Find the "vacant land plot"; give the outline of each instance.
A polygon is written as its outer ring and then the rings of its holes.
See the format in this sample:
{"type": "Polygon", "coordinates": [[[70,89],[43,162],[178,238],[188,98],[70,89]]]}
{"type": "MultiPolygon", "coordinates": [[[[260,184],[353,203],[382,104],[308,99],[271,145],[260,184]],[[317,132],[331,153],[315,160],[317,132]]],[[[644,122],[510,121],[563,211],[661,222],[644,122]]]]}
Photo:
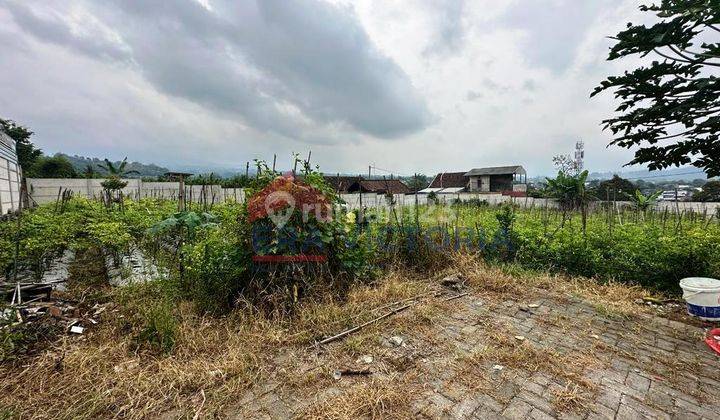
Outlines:
{"type": "Polygon", "coordinates": [[[640,289],[617,285],[600,286],[590,281],[534,274],[509,274],[460,257],[456,268],[430,277],[392,273],[371,286],[353,288],[346,302],[305,303],[294,320],[275,320],[239,313],[222,319],[198,317],[189,309],[180,307],[176,351],[167,357],[137,350],[121,319],[127,315],[121,307],[110,309],[100,325],[82,337],[65,337],[35,357],[16,365],[3,365],[2,403],[7,414],[31,418],[59,418],[109,416],[169,418],[203,416],[238,418],[344,418],[373,417],[484,418],[498,416],[513,418],[615,418],[658,417],[711,418],[720,405],[716,374],[720,360],[703,345],[701,327],[669,319],[678,317],[677,310],[634,303],[646,294],[640,289]],[[315,341],[408,305],[407,309],[324,346],[315,345],[315,341]]]}
{"type": "Polygon", "coordinates": [[[292,209],[280,223],[266,200],[278,191],[296,194],[296,204],[340,204],[318,173],[307,171],[303,182],[270,174],[259,179],[247,203],[199,204],[177,211],[178,203],[164,200],[109,200],[63,199],[0,223],[0,263],[8,282],[1,285],[8,301],[0,324],[0,413],[6,417],[33,418],[339,418],[596,417],[710,417],[719,404],[718,359],[702,342],[704,326],[686,317],[672,295],[681,276],[718,273],[718,223],[711,214],[670,216],[640,212],[582,214],[539,209],[527,211],[475,203],[423,207],[424,213],[392,213],[369,218],[341,209],[330,219],[292,209]],[[46,297],[49,282],[60,286],[46,297]]]}

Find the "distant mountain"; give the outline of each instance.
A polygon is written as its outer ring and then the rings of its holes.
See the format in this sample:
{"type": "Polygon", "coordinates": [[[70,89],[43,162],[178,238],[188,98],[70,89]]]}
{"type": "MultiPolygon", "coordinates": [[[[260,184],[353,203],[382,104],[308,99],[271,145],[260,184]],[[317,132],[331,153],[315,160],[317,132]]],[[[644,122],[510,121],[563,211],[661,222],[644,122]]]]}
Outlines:
{"type": "MultiPolygon", "coordinates": [[[[589,172],[588,181],[597,180],[604,180],[611,179],[616,174],[621,177],[629,180],[635,182],[642,180],[655,183],[685,181],[690,182],[697,179],[708,180],[706,174],[698,168],[694,167],[681,167],[655,171],[643,170],[619,171],[589,172]]],[[[542,176],[536,176],[527,179],[532,183],[545,183],[546,177],[542,176]]],[[[551,179],[555,175],[550,175],[551,179]]]]}
{"type": "MultiPolygon", "coordinates": [[[[212,173],[217,176],[227,178],[240,174],[245,174],[245,166],[241,167],[220,166],[202,165],[177,165],[172,167],[173,171],[190,173],[198,175],[203,174],[208,174],[212,173]]],[[[248,173],[254,175],[255,173],[255,169],[251,163],[248,173]]]]}
{"type": "MultiPolygon", "coordinates": [[[[140,173],[127,176],[136,178],[145,177],[157,177],[169,172],[169,169],[153,164],[145,164],[137,162],[128,162],[125,170],[138,172],[140,173]]],[[[92,166],[96,171],[103,171],[97,167],[99,164],[103,164],[104,160],[76,155],[72,156],[61,153],[56,153],[55,156],[61,156],[70,161],[77,172],[81,173],[85,171],[88,165],[92,166]]],[[[118,164],[121,162],[112,162],[118,164]]]]}
{"type": "Polygon", "coordinates": [[[692,166],[653,171],[645,170],[606,172],[591,172],[588,177],[589,180],[599,180],[610,179],[616,174],[623,178],[634,180],[642,179],[654,182],[663,181],[675,181],[682,180],[707,179],[706,174],[700,169],[692,166]]]}

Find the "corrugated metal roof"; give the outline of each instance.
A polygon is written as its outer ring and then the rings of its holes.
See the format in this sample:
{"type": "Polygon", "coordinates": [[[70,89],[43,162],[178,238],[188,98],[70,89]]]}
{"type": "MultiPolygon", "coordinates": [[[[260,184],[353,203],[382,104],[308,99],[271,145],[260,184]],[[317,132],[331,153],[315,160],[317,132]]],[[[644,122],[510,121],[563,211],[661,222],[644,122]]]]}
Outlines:
{"type": "Polygon", "coordinates": [[[419,190],[418,193],[423,194],[428,194],[432,192],[437,192],[443,189],[441,188],[424,188],[426,189],[419,190]]]}
{"type": "Polygon", "coordinates": [[[444,188],[438,193],[457,193],[461,192],[466,188],[464,187],[452,187],[450,188],[444,188]]]}
{"type": "Polygon", "coordinates": [[[518,165],[513,165],[511,166],[490,167],[480,168],[475,168],[464,174],[466,176],[494,175],[503,175],[522,174],[526,174],[525,170],[522,166],[518,165]]]}
{"type": "Polygon", "coordinates": [[[385,180],[361,180],[360,184],[362,188],[370,192],[381,193],[406,194],[411,192],[410,188],[405,184],[399,180],[395,179],[389,179],[385,180]]]}
{"type": "Polygon", "coordinates": [[[350,192],[351,188],[357,187],[353,189],[359,189],[358,183],[363,179],[358,176],[342,176],[322,175],[327,183],[332,186],[333,189],[340,193],[346,193],[350,192]]]}
{"type": "Polygon", "coordinates": [[[468,180],[464,172],[446,172],[442,173],[438,173],[428,187],[429,188],[466,187],[468,184],[468,180]]]}

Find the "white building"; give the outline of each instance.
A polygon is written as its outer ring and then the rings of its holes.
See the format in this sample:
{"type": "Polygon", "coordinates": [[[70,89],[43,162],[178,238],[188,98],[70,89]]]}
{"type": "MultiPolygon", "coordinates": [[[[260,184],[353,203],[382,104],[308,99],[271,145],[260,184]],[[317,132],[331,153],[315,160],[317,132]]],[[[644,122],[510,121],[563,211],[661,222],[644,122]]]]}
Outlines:
{"type": "Polygon", "coordinates": [[[690,197],[689,191],[682,189],[674,190],[663,191],[659,199],[661,201],[687,201],[690,197]]]}
{"type": "Polygon", "coordinates": [[[21,173],[17,157],[15,141],[0,129],[0,214],[5,214],[16,211],[20,208],[20,195],[21,173]]]}

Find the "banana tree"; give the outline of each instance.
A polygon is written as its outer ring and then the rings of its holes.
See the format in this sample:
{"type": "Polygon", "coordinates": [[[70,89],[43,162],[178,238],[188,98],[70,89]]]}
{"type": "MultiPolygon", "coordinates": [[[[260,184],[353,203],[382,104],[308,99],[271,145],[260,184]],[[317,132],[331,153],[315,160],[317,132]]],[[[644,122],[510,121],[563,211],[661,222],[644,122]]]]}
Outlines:
{"type": "Polygon", "coordinates": [[[135,170],[127,170],[125,169],[128,163],[127,160],[127,156],[120,163],[116,165],[108,159],[104,159],[105,164],[98,164],[98,167],[106,171],[109,177],[114,177],[121,178],[128,175],[135,174],[139,174],[139,172],[135,170]]]}
{"type": "Polygon", "coordinates": [[[586,205],[591,201],[593,197],[587,190],[585,186],[589,172],[586,170],[577,175],[570,175],[559,171],[556,178],[546,178],[547,182],[547,190],[552,198],[557,199],[562,209],[567,210],[572,210],[580,208],[586,205]]]}
{"type": "Polygon", "coordinates": [[[650,194],[646,196],[640,190],[636,190],[634,194],[630,198],[634,205],[636,209],[642,212],[643,216],[657,201],[662,192],[660,191],[650,194]]]}
{"type": "Polygon", "coordinates": [[[108,207],[110,207],[112,202],[117,201],[122,206],[122,200],[120,191],[128,185],[127,181],[123,181],[122,177],[132,174],[139,174],[139,172],[135,170],[126,170],[127,163],[127,156],[120,163],[116,165],[108,159],[104,159],[105,164],[99,164],[98,167],[104,170],[108,175],[107,179],[101,183],[102,187],[104,188],[108,207]]]}
{"type": "Polygon", "coordinates": [[[563,214],[563,220],[561,226],[565,224],[567,212],[580,209],[583,221],[583,231],[585,230],[587,215],[587,210],[588,204],[595,198],[588,191],[585,185],[588,177],[588,171],[586,170],[581,173],[576,175],[570,175],[559,171],[556,178],[546,178],[547,182],[547,190],[550,196],[556,199],[563,214]]]}

